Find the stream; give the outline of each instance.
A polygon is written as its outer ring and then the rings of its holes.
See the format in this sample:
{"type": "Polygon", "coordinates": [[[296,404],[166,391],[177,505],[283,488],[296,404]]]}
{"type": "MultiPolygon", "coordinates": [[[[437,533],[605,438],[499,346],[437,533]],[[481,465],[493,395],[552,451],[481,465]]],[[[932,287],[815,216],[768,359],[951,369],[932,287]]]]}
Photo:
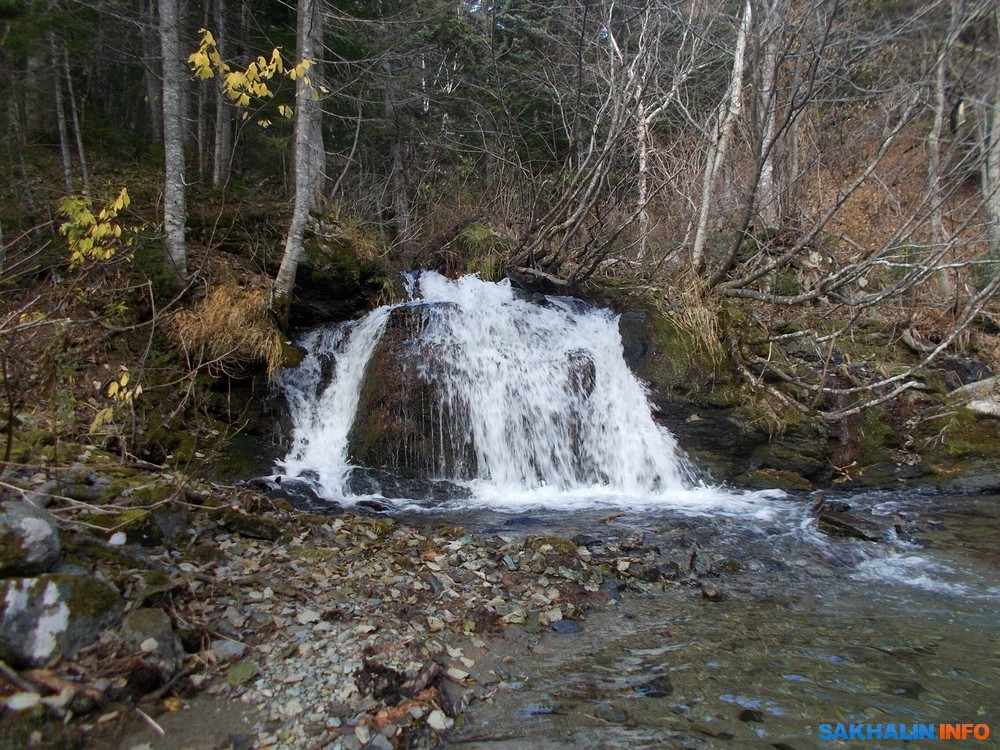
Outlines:
{"type": "Polygon", "coordinates": [[[779,491],[744,492],[714,485],[691,464],[668,430],[655,423],[643,387],[625,365],[616,316],[568,298],[525,299],[505,284],[489,284],[471,276],[452,281],[430,272],[411,277],[412,301],[378,309],[357,323],[310,332],[302,341],[307,357],[283,382],[293,425],[290,449],[273,478],[317,511],[328,501],[366,504],[412,524],[453,524],[481,535],[511,538],[554,534],[600,555],[604,544],[656,551],[662,565],[623,590],[605,586],[610,602],[577,622],[523,628],[448,740],[452,745],[482,748],[746,748],[899,747],[896,739],[841,742],[835,733],[859,724],[875,730],[966,724],[1000,735],[1000,497],[877,493],[824,498],[825,507],[885,530],[876,542],[829,534],[818,524],[817,496],[793,497],[779,491]]]}
{"type": "MultiPolygon", "coordinates": [[[[877,496],[847,498],[853,506],[909,518],[915,531],[910,541],[882,544],[829,537],[816,531],[803,502],[787,501],[762,522],[758,516],[658,512],[624,513],[605,523],[607,510],[567,513],[545,511],[511,517],[483,511],[433,512],[434,520],[458,523],[481,534],[641,535],[646,546],[661,546],[666,557],[687,557],[696,545],[705,564],[726,560],[717,583],[725,598],[709,602],[697,587],[651,585],[644,591],[626,591],[614,606],[588,616],[577,634],[539,633],[499,677],[490,701],[476,704],[454,739],[457,745],[484,748],[737,748],[900,747],[898,742],[825,743],[818,735],[820,724],[987,724],[996,732],[1000,690],[1000,497],[877,496]]],[[[410,522],[429,521],[426,512],[406,517],[410,522]]]]}

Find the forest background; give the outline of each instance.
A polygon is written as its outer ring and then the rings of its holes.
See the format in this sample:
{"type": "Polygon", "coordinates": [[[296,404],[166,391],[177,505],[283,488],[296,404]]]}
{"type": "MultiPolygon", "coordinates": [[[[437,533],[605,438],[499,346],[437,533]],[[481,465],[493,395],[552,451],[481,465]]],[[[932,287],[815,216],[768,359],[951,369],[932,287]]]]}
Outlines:
{"type": "MultiPolygon", "coordinates": [[[[231,383],[295,362],[288,331],[356,314],[398,296],[398,272],[418,267],[512,279],[528,289],[584,294],[622,309],[639,306],[688,342],[667,385],[679,391],[702,389],[754,403],[748,422],[773,435],[808,420],[831,430],[875,410],[903,449],[931,397],[994,372],[1000,363],[996,298],[1000,281],[1000,11],[988,0],[691,0],[664,3],[545,0],[498,2],[239,2],[0,0],[0,86],[6,109],[0,127],[0,284],[5,466],[60,461],[60,444],[89,444],[156,463],[192,460],[248,421],[232,397],[231,383]]],[[[848,453],[825,461],[827,476],[848,476],[848,453]]],[[[940,420],[923,437],[943,443],[940,420]]]]}

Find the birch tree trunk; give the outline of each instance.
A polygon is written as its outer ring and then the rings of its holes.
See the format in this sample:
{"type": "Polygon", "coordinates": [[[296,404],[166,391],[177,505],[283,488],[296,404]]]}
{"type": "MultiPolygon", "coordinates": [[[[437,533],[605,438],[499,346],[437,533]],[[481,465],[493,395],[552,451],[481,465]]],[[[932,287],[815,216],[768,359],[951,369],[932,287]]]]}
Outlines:
{"type": "Polygon", "coordinates": [[[159,143],[163,141],[163,112],[161,78],[157,63],[160,58],[160,52],[155,31],[159,28],[155,0],[145,0],[143,7],[144,19],[142,25],[143,70],[147,124],[147,134],[152,142],[159,143]]]}
{"type": "MultiPolygon", "coordinates": [[[[321,116],[317,93],[310,79],[306,76],[297,79],[294,146],[295,197],[292,219],[286,236],[282,260],[275,280],[272,303],[272,308],[283,325],[287,324],[298,265],[303,254],[303,240],[310,213],[315,203],[316,179],[311,160],[324,151],[321,143],[315,144],[321,116]]],[[[322,17],[318,10],[318,0],[298,0],[297,13],[297,54],[300,61],[315,61],[319,55],[322,36],[322,17]]]]}
{"type": "MultiPolygon", "coordinates": [[[[229,180],[232,150],[231,126],[230,122],[231,112],[229,102],[223,91],[221,78],[215,91],[215,111],[212,183],[216,188],[226,184],[229,180]]],[[[224,58],[226,42],[226,25],[225,0],[215,0],[215,11],[216,43],[219,54],[224,58]]]]}
{"type": "MultiPolygon", "coordinates": [[[[942,189],[941,160],[941,139],[944,128],[946,105],[946,69],[950,50],[955,38],[960,11],[958,2],[952,0],[949,29],[938,53],[934,68],[933,99],[933,119],[927,142],[927,163],[928,197],[930,214],[931,238],[934,253],[943,248],[949,241],[944,224],[944,193],[942,189]]],[[[954,293],[954,287],[947,270],[942,268],[937,271],[938,286],[942,295],[949,299],[954,293]]]]}
{"type": "Polygon", "coordinates": [[[733,66],[726,101],[723,105],[724,114],[720,113],[712,142],[706,159],[701,200],[695,237],[693,245],[691,262],[694,269],[699,272],[703,269],[705,262],[704,256],[708,230],[708,222],[716,185],[726,158],[729,143],[736,121],[741,116],[743,101],[743,82],[746,59],[746,48],[747,38],[752,19],[752,12],[750,0],[745,1],[733,57],[733,66]]]}
{"type": "Polygon", "coordinates": [[[410,212],[405,179],[401,136],[394,105],[394,87],[392,81],[392,72],[389,61],[385,60],[382,64],[385,81],[383,100],[384,117],[392,130],[389,143],[390,161],[390,169],[389,182],[394,218],[396,241],[401,256],[408,265],[410,249],[410,212]]]}
{"type": "Polygon", "coordinates": [[[779,34],[781,21],[780,12],[782,0],[775,0],[767,10],[767,16],[763,21],[761,35],[764,47],[762,68],[760,74],[759,95],[757,99],[758,119],[761,125],[761,146],[764,160],[761,168],[759,184],[759,214],[762,224],[768,228],[779,227],[781,222],[780,198],[775,171],[775,148],[773,147],[777,130],[777,67],[779,34]]]}
{"type": "Polygon", "coordinates": [[[69,137],[60,67],[57,63],[58,58],[56,46],[52,33],[48,31],[47,36],[51,55],[56,115],[58,128],[61,159],[64,179],[65,193],[70,194],[74,192],[74,179],[69,137]]]}
{"type": "Polygon", "coordinates": [[[92,199],[89,170],[84,146],[79,114],[73,84],[67,49],[64,42],[62,48],[63,65],[69,99],[70,110],[81,173],[84,194],[88,199],[92,199]]]}
{"type": "Polygon", "coordinates": [[[163,109],[163,136],[165,159],[164,216],[165,245],[175,273],[180,282],[186,281],[188,275],[185,239],[186,196],[185,192],[184,133],[182,91],[184,74],[179,39],[179,0],[159,0],[159,28],[163,75],[162,105],[163,109]]]}
{"type": "MultiPolygon", "coordinates": [[[[992,257],[1000,259],[1000,55],[995,54],[992,73],[992,84],[989,88],[989,94],[984,104],[980,128],[980,133],[983,152],[981,171],[981,183],[988,224],[988,232],[992,257]]],[[[1000,34],[1000,11],[994,11],[995,32],[1000,34]]]]}

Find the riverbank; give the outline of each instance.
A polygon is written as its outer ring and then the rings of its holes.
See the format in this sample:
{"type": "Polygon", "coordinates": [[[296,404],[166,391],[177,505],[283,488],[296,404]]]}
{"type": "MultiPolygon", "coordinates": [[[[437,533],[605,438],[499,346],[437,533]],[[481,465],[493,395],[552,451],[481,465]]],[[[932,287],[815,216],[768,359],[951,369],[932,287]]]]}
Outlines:
{"type": "MultiPolygon", "coordinates": [[[[572,636],[587,612],[605,607],[630,586],[687,586],[712,600],[725,564],[710,568],[687,550],[648,546],[642,534],[617,529],[602,538],[514,534],[481,536],[433,520],[419,525],[348,511],[330,517],[297,511],[281,498],[269,498],[248,488],[191,480],[179,474],[132,470],[147,481],[129,493],[135,504],[109,513],[96,495],[87,505],[68,496],[110,489],[123,470],[109,463],[105,471],[90,469],[62,476],[60,496],[51,483],[21,492],[6,484],[4,510],[36,502],[59,538],[59,552],[29,578],[7,578],[8,587],[24,581],[88,580],[108,591],[108,606],[87,642],[55,633],[52,652],[44,655],[17,645],[39,642],[48,609],[16,632],[5,626],[4,654],[15,667],[2,686],[5,746],[190,747],[436,747],[461,718],[467,704],[486,700],[506,678],[506,665],[521,638],[545,631],[572,636]],[[193,700],[202,712],[223,700],[228,719],[193,743],[189,732],[172,738],[171,718],[190,724],[184,715],[193,700]],[[133,734],[140,723],[147,734],[133,734]]],[[[5,623],[15,622],[8,599],[5,623]]]]}
{"type": "MultiPolygon", "coordinates": [[[[75,504],[52,497],[47,513],[58,520],[60,551],[50,570],[34,578],[73,576],[101,581],[116,592],[115,616],[76,652],[13,671],[0,687],[5,708],[0,724],[3,747],[192,748],[391,748],[559,746],[560,742],[613,747],[695,737],[703,747],[754,746],[764,736],[807,745],[827,702],[810,696],[833,692],[844,706],[878,705],[885,713],[914,712],[928,721],[950,719],[976,695],[986,696],[1000,684],[966,647],[989,637],[988,614],[1000,593],[985,574],[996,562],[997,517],[988,497],[950,500],[936,494],[824,500],[817,496],[753,500],[709,510],[683,507],[576,511],[410,513],[397,519],[338,508],[332,516],[303,512],[248,487],[212,483],[145,470],[148,497],[172,490],[119,524],[101,528],[75,504]],[[173,529],[161,539],[139,522],[173,529]]],[[[110,475],[92,472],[89,487],[101,487],[110,475]]]]}

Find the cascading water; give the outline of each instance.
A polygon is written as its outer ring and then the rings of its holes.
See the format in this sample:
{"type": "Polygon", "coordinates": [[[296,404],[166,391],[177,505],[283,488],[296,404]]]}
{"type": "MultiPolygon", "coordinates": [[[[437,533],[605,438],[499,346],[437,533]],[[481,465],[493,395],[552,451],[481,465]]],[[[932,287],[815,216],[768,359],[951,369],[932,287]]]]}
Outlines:
{"type": "Polygon", "coordinates": [[[390,416],[384,398],[368,397],[377,424],[392,423],[403,436],[395,447],[377,446],[378,468],[423,473],[428,477],[466,482],[478,497],[504,500],[613,495],[647,499],[703,496],[709,489],[700,484],[669,431],[654,422],[645,391],[624,362],[616,315],[569,298],[547,297],[536,302],[518,297],[508,283],[491,284],[469,275],[454,282],[432,271],[420,276],[413,300],[400,306],[379,308],[359,323],[311,332],[301,343],[309,355],[284,381],[294,422],[293,447],[278,469],[286,476],[309,480],[320,495],[341,500],[354,494],[346,478],[367,444],[389,442],[392,428],[374,438],[358,437],[364,429],[355,424],[360,399],[383,379],[382,390],[416,394],[390,416]],[[409,321],[395,357],[406,361],[392,376],[371,364],[391,319],[409,321]]]}

